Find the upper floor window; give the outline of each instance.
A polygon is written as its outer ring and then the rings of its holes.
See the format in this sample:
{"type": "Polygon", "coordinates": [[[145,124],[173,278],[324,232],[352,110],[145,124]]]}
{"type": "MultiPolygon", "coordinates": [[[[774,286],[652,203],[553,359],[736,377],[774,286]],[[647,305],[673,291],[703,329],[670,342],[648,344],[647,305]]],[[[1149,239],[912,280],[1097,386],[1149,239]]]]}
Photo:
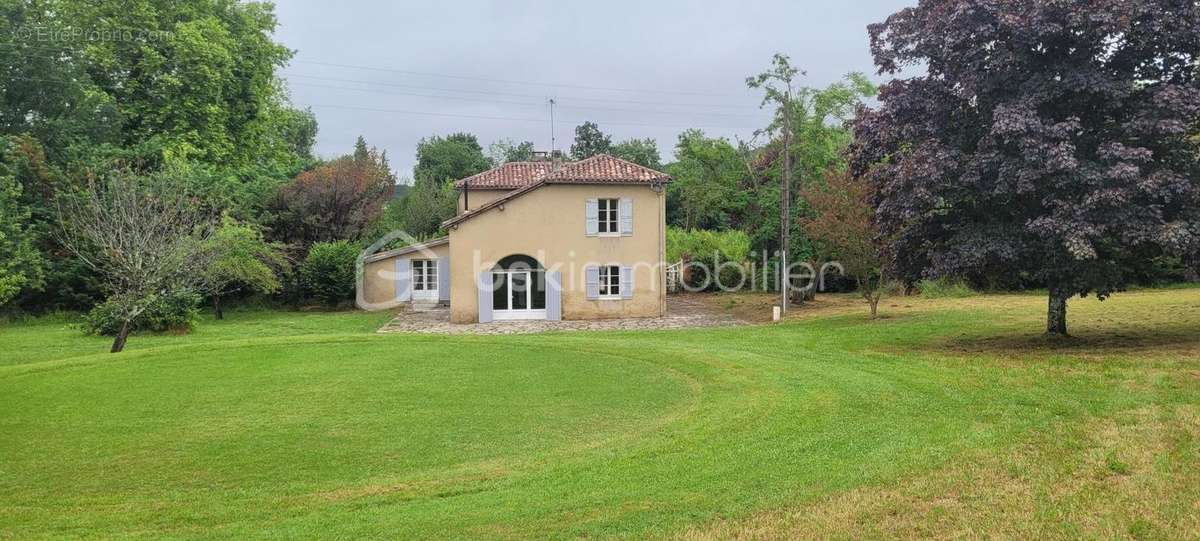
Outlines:
{"type": "Polygon", "coordinates": [[[598,230],[600,234],[619,234],[619,199],[598,199],[598,230]]]}
{"type": "Polygon", "coordinates": [[[585,216],[586,232],[587,236],[628,236],[633,234],[633,200],[629,198],[604,198],[602,199],[586,199],[585,204],[586,215],[585,216]]]}

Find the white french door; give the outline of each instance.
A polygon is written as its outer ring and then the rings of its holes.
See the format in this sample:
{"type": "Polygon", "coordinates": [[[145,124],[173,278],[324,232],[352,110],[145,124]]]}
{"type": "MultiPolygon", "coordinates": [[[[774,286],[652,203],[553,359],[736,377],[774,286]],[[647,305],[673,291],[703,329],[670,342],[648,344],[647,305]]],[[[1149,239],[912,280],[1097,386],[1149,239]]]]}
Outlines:
{"type": "Polygon", "coordinates": [[[517,270],[515,271],[501,271],[493,272],[493,317],[497,320],[546,319],[544,274],[536,271],[517,270]]]}
{"type": "Polygon", "coordinates": [[[439,299],[437,266],[437,261],[428,259],[418,259],[412,261],[412,275],[413,281],[412,296],[413,300],[420,301],[436,301],[439,299]]]}

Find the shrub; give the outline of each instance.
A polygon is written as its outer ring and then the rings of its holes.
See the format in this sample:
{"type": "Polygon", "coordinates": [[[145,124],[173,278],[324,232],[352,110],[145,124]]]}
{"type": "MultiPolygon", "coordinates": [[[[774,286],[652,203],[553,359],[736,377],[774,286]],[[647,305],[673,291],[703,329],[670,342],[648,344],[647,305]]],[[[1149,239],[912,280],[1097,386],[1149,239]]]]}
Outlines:
{"type": "MultiPolygon", "coordinates": [[[[152,294],[147,300],[149,307],[133,320],[132,330],[160,332],[167,331],[186,331],[191,329],[198,316],[198,307],[203,297],[189,289],[161,294],[152,294]]],[[[119,306],[112,301],[106,301],[96,306],[85,315],[82,327],[86,333],[112,336],[117,334],[122,324],[119,306]]]]}
{"type": "Polygon", "coordinates": [[[354,298],[355,290],[355,265],[359,250],[357,246],[346,241],[319,243],[313,245],[301,267],[300,272],[303,288],[309,297],[329,306],[334,306],[354,298]]]}
{"type": "Polygon", "coordinates": [[[750,252],[750,239],[744,232],[736,230],[716,231],[694,229],[690,230],[680,228],[668,227],[666,234],[666,256],[669,263],[678,261],[686,254],[694,260],[709,256],[715,252],[720,253],[724,259],[739,262],[746,261],[750,252]]]}
{"type": "Polygon", "coordinates": [[[930,298],[959,298],[975,296],[977,293],[961,280],[953,280],[945,278],[940,278],[932,280],[923,280],[917,284],[917,288],[922,296],[930,298]]]}
{"type": "Polygon", "coordinates": [[[666,236],[666,247],[668,263],[675,262],[685,258],[700,264],[689,266],[689,287],[696,288],[706,285],[705,289],[712,290],[717,289],[717,277],[710,277],[706,270],[717,270],[720,284],[732,289],[745,279],[741,287],[749,287],[749,277],[746,270],[746,263],[750,250],[750,239],[744,232],[735,230],[721,231],[697,230],[688,230],[676,228],[668,228],[666,236]]]}

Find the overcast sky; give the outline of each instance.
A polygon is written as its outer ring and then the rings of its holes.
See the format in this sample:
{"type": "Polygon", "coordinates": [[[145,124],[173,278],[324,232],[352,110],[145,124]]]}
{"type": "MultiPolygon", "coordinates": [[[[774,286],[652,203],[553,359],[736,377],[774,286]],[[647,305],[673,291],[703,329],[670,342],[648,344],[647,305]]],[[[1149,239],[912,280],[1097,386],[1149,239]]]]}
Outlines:
{"type": "Polygon", "coordinates": [[[823,87],[851,71],[862,71],[878,81],[869,53],[866,26],[914,2],[898,0],[735,2],[568,2],[430,2],[371,0],[334,5],[313,0],[277,0],[278,40],[298,53],[284,72],[294,104],[313,109],[319,123],[317,153],[326,158],[349,153],[358,134],[385,151],[401,178],[410,178],[417,143],[422,137],[463,131],[475,134],[484,147],[501,138],[533,141],[539,150],[551,149],[549,98],[556,98],[555,129],[558,149],[569,148],[576,124],[592,119],[616,141],[631,138],[655,138],[666,162],[682,129],[697,126],[712,135],[748,137],[754,129],[764,125],[768,114],[758,108],[760,95],[744,86],[745,77],[766,70],[775,51],[790,55],[794,65],[808,72],[802,84],[823,87]]]}

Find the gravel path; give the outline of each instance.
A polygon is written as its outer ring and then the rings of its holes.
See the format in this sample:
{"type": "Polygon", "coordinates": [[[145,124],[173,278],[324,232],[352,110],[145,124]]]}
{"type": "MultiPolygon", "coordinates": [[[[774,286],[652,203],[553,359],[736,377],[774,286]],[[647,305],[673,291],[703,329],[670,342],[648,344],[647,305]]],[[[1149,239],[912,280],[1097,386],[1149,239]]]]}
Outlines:
{"type": "Polygon", "coordinates": [[[535,320],[521,321],[504,321],[482,324],[450,324],[448,309],[418,310],[405,309],[378,332],[385,333],[468,334],[524,334],[554,331],[641,330],[652,329],[671,329],[744,325],[748,323],[714,309],[702,301],[687,295],[673,295],[668,297],[668,313],[665,317],[558,321],[535,320]]]}

